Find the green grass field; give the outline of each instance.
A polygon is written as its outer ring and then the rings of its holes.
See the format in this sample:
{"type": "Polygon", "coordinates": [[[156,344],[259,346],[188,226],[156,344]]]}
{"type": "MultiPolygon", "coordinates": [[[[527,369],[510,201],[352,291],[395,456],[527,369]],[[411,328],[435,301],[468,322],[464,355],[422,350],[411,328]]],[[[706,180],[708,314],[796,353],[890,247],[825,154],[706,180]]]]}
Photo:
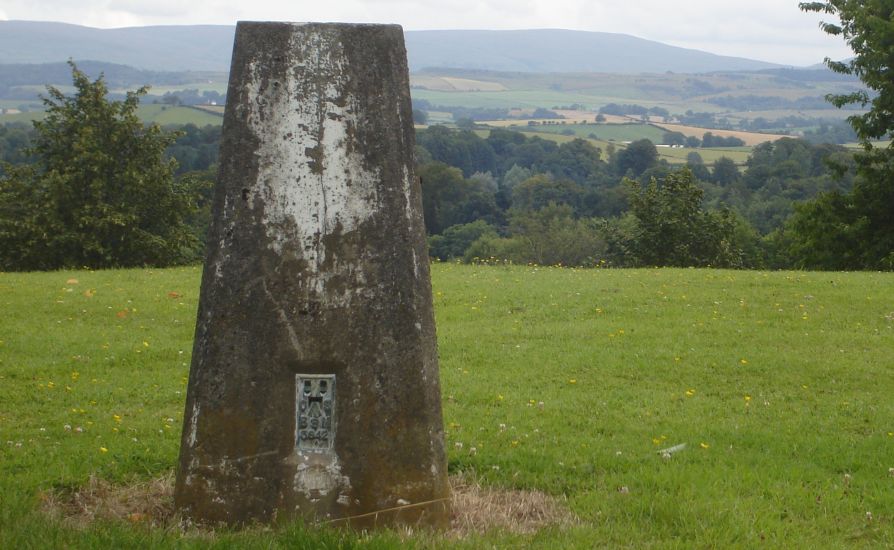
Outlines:
{"type": "Polygon", "coordinates": [[[146,122],[153,122],[162,126],[173,125],[182,125],[191,123],[201,127],[208,125],[221,125],[223,120],[222,116],[189,107],[181,106],[174,107],[155,104],[150,105],[141,105],[137,111],[137,115],[146,122]]]}
{"type": "MultiPolygon", "coordinates": [[[[175,125],[180,126],[191,123],[201,127],[208,125],[214,125],[218,126],[222,124],[223,116],[198,109],[184,106],[170,106],[158,104],[146,104],[138,107],[136,115],[146,123],[156,123],[162,126],[175,125]]],[[[42,119],[45,114],[41,111],[31,111],[23,113],[7,115],[0,115],[0,124],[16,122],[28,122],[42,119]]]]}
{"type": "Polygon", "coordinates": [[[880,548],[894,546],[894,362],[894,275],[871,273],[750,272],[703,270],[591,270],[434,264],[433,275],[450,471],[472,473],[489,487],[540,489],[563,500],[580,521],[575,525],[522,536],[495,532],[453,542],[422,532],[403,542],[396,534],[355,535],[290,526],[193,536],[122,521],[70,527],[39,512],[45,491],[78,488],[92,475],[118,484],[154,478],[170,473],[176,460],[197,300],[199,269],[52,272],[36,274],[0,274],[0,536],[1,548],[58,547],[380,548],[425,547],[683,548],[708,547],[880,548]],[[665,460],[658,451],[684,442],[688,447],[665,460]]]}
{"type": "Polygon", "coordinates": [[[555,133],[563,135],[571,135],[574,137],[589,138],[595,134],[597,140],[604,141],[634,141],[642,139],[649,139],[656,143],[661,143],[666,131],[647,124],[558,124],[556,125],[540,125],[532,127],[520,127],[522,131],[528,131],[540,133],[555,133]]]}
{"type": "Polygon", "coordinates": [[[544,89],[527,89],[492,92],[481,92],[477,91],[461,92],[412,89],[413,98],[430,101],[432,105],[475,108],[543,108],[580,103],[592,109],[611,103],[635,103],[648,107],[659,107],[670,108],[674,111],[684,112],[689,109],[702,112],[713,112],[721,110],[716,106],[698,101],[676,102],[635,97],[624,94],[625,90],[617,90],[619,95],[606,95],[584,91],[564,91],[544,89]]]}

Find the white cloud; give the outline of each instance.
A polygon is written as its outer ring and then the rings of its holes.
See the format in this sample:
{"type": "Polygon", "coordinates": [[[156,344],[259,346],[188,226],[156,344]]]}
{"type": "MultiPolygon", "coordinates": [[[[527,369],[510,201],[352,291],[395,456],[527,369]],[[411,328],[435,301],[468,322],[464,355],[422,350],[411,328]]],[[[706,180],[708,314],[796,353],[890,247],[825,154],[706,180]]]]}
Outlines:
{"type": "Polygon", "coordinates": [[[257,0],[82,0],[75,2],[68,0],[1,0],[4,4],[0,14],[13,19],[53,20],[102,27],[160,24],[232,24],[240,20],[326,21],[398,23],[410,30],[433,29],[500,29],[559,28],[622,33],[717,53],[801,65],[814,63],[826,56],[840,58],[850,55],[841,40],[827,37],[817,26],[820,16],[799,12],[796,0],[688,0],[684,2],[670,2],[665,0],[257,0]]]}

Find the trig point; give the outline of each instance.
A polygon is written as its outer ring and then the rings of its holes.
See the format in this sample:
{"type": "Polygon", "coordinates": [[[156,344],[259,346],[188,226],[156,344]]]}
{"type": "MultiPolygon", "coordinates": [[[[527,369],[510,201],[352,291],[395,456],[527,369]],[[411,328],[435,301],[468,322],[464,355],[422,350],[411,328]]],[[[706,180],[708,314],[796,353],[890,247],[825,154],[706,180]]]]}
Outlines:
{"type": "Polygon", "coordinates": [[[240,23],[237,28],[224,123],[220,165],[202,284],[175,496],[177,507],[187,518],[232,524],[295,518],[362,527],[398,524],[445,525],[449,516],[449,500],[430,279],[419,188],[414,175],[414,137],[406,55],[400,26],[328,24],[240,23]]]}

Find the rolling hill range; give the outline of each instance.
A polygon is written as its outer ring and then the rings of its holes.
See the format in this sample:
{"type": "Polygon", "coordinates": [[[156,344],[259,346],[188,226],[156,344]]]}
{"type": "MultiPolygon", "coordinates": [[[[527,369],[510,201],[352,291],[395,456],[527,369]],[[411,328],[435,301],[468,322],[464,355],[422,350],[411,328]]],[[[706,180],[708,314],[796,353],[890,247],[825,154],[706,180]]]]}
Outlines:
{"type": "MultiPolygon", "coordinates": [[[[694,73],[717,71],[748,71],[779,67],[769,63],[681,48],[622,34],[547,29],[509,31],[409,31],[405,33],[411,72],[427,68],[451,68],[535,73],[554,72],[661,73],[668,71],[694,73]]],[[[207,25],[165,26],[100,29],[60,23],[21,21],[0,21],[0,64],[46,63],[50,62],[94,60],[126,65],[145,70],[162,71],[226,71],[229,66],[235,27],[207,25]]]]}

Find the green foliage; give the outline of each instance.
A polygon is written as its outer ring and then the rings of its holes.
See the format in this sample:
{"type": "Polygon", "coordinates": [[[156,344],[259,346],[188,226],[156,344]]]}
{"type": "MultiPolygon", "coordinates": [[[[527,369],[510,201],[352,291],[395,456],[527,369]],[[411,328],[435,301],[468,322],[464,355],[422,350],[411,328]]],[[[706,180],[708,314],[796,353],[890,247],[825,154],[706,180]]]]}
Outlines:
{"type": "Polygon", "coordinates": [[[626,180],[632,191],[630,198],[631,212],[637,222],[632,247],[640,264],[651,266],[697,266],[742,267],[742,252],[734,243],[735,224],[728,211],[706,212],[701,207],[703,192],[695,183],[691,171],[685,168],[667,176],[660,182],[654,178],[645,186],[634,180],[626,180]]]}
{"type": "Polygon", "coordinates": [[[538,210],[552,203],[569,205],[574,210],[579,209],[584,192],[583,188],[570,180],[564,179],[557,180],[548,174],[538,174],[531,177],[520,184],[515,186],[512,193],[512,205],[515,209],[524,210],[538,210]]]}
{"type": "Polygon", "coordinates": [[[72,63],[72,79],[77,92],[70,98],[54,87],[48,87],[49,97],[44,99],[47,110],[46,119],[34,123],[37,134],[32,149],[36,159],[35,164],[10,167],[0,182],[0,269],[11,270],[57,269],[63,267],[167,266],[195,258],[197,241],[184,220],[195,210],[193,181],[174,179],[175,162],[164,160],[164,152],[176,137],[155,126],[144,127],[135,114],[140,96],[146,93],[145,88],[129,93],[124,101],[108,101],[108,88],[102,78],[92,82],[72,63]]]}
{"type": "Polygon", "coordinates": [[[875,94],[872,98],[866,91],[828,96],[829,100],[838,107],[854,104],[870,107],[867,113],[849,118],[866,152],[856,157],[858,176],[850,196],[829,196],[808,207],[801,209],[788,227],[794,253],[805,252],[811,245],[827,247],[812,254],[803,254],[798,258],[802,263],[828,269],[844,263],[867,269],[894,269],[894,146],[890,143],[883,148],[874,147],[870,140],[891,138],[894,133],[894,79],[891,72],[891,46],[894,41],[894,26],[890,23],[894,5],[888,0],[832,0],[824,2],[801,2],[800,6],[803,11],[824,13],[837,17],[838,23],[822,23],[823,30],[829,34],[843,38],[856,54],[851,60],[844,62],[825,61],[834,72],[857,76],[875,94]],[[842,257],[840,250],[842,242],[854,245],[842,257]],[[808,220],[811,215],[817,216],[817,220],[808,220]]]}
{"type": "Polygon", "coordinates": [[[826,60],[828,67],[838,73],[857,76],[869,88],[875,92],[874,98],[864,91],[845,94],[833,94],[827,98],[839,108],[850,104],[870,105],[869,112],[849,118],[859,137],[867,140],[888,138],[894,128],[894,81],[891,77],[891,45],[894,40],[894,28],[891,24],[891,15],[894,8],[889,0],[831,0],[824,2],[802,2],[798,5],[803,11],[825,13],[838,18],[838,22],[824,22],[821,26],[826,33],[843,38],[856,55],[848,61],[838,62],[826,60]]]}
{"type": "Polygon", "coordinates": [[[435,160],[461,169],[466,178],[476,172],[492,172],[496,171],[494,151],[489,143],[470,131],[455,132],[441,125],[435,125],[417,133],[417,143],[428,151],[435,160]]]}
{"type": "Polygon", "coordinates": [[[32,161],[28,152],[35,134],[33,130],[20,122],[15,124],[10,124],[0,125],[0,174],[3,173],[3,163],[18,164],[23,164],[32,161]]]}
{"type": "Polygon", "coordinates": [[[647,139],[642,139],[631,143],[617,154],[618,171],[622,174],[630,174],[634,177],[637,177],[657,163],[658,155],[657,149],[653,142],[647,139]]]}
{"type": "Polygon", "coordinates": [[[679,132],[667,132],[663,135],[662,142],[663,144],[672,145],[681,145],[681,146],[686,144],[686,136],[679,132]]]}
{"type": "Polygon", "coordinates": [[[462,258],[471,244],[484,236],[497,236],[496,230],[482,219],[469,223],[456,225],[449,227],[440,235],[434,235],[429,238],[429,253],[431,257],[443,260],[457,258],[462,258]]]}
{"type": "Polygon", "coordinates": [[[599,221],[594,219],[575,219],[573,210],[569,205],[550,203],[539,209],[530,211],[517,210],[510,213],[510,238],[500,238],[494,233],[486,234],[475,242],[465,253],[466,261],[495,259],[524,264],[586,266],[597,266],[605,256],[607,246],[599,230],[599,221]]]}
{"type": "Polygon", "coordinates": [[[421,125],[426,125],[428,122],[428,113],[421,109],[415,109],[415,107],[412,111],[413,120],[414,124],[421,125]]]}
{"type": "Polygon", "coordinates": [[[733,184],[739,179],[740,175],[738,168],[732,160],[725,156],[717,159],[713,164],[712,177],[712,181],[718,185],[723,186],[727,186],[733,184]]]}
{"type": "Polygon", "coordinates": [[[703,135],[701,142],[701,147],[705,148],[722,147],[740,147],[745,145],[745,142],[739,138],[733,136],[727,137],[717,136],[709,132],[708,132],[703,135]]]}
{"type": "Polygon", "coordinates": [[[426,228],[429,235],[437,235],[450,226],[468,223],[481,219],[491,222],[499,221],[500,215],[497,205],[494,191],[479,180],[465,179],[461,170],[439,162],[433,162],[419,167],[418,172],[421,181],[423,210],[426,228]]]}

